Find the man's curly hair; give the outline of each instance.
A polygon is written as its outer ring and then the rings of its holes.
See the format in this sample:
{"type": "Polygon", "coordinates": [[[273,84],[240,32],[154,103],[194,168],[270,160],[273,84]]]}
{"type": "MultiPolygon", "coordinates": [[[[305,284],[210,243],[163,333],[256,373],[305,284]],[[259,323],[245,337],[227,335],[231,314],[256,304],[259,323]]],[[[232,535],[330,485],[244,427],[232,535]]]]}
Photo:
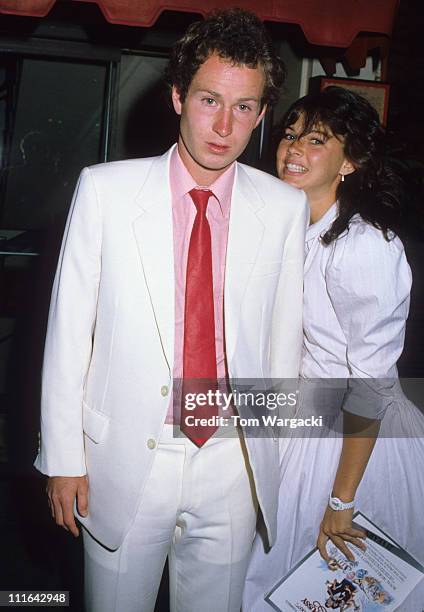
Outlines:
{"type": "Polygon", "coordinates": [[[237,8],[213,11],[203,20],[191,24],[182,38],[177,42],[172,51],[166,73],[166,77],[169,87],[175,86],[183,103],[193,78],[200,66],[214,53],[236,65],[244,65],[250,68],[262,67],[265,77],[265,85],[261,104],[273,105],[278,101],[279,89],[283,83],[285,75],[284,65],[274,50],[272,41],[260,19],[251,12],[237,8]]]}

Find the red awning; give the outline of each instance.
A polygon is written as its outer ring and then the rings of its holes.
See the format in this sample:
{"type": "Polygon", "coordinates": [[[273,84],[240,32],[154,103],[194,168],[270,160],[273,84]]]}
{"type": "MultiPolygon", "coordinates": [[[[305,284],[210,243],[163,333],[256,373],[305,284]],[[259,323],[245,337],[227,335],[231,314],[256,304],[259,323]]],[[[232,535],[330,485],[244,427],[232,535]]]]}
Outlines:
{"type": "MultiPolygon", "coordinates": [[[[112,23],[134,26],[152,26],[162,11],[171,10],[205,14],[215,8],[224,8],[235,5],[254,11],[262,20],[298,24],[302,29],[309,43],[324,46],[349,47],[359,32],[369,32],[390,35],[399,0],[305,0],[244,0],[232,2],[225,0],[187,0],[72,0],[77,1],[96,2],[107,20],[112,23]]],[[[55,0],[0,0],[0,13],[41,17],[45,17],[54,5],[55,0]]]]}

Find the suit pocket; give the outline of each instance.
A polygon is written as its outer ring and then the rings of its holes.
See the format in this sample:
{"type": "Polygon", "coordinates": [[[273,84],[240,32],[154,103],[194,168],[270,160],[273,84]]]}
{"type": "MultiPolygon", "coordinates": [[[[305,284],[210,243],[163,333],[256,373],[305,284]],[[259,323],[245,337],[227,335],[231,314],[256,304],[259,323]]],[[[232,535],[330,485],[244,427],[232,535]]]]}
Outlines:
{"type": "Polygon", "coordinates": [[[109,422],[109,418],[105,415],[98,412],[89,407],[84,401],[83,404],[83,432],[96,444],[102,441],[105,435],[109,422]]]}

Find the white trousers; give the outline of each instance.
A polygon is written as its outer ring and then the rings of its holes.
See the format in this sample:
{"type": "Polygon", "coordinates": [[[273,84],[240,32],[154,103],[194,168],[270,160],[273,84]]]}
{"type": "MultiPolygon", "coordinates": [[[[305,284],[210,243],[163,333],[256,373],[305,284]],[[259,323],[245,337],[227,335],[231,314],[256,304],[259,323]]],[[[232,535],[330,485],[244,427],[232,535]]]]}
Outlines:
{"type": "Polygon", "coordinates": [[[212,438],[200,449],[186,438],[173,439],[171,426],[166,426],[158,447],[152,469],[137,516],[121,547],[114,552],[106,549],[83,530],[85,557],[85,592],[87,612],[153,612],[166,557],[169,556],[170,612],[239,612],[246,573],[256,526],[257,504],[252,477],[243,441],[238,438],[212,438]]]}

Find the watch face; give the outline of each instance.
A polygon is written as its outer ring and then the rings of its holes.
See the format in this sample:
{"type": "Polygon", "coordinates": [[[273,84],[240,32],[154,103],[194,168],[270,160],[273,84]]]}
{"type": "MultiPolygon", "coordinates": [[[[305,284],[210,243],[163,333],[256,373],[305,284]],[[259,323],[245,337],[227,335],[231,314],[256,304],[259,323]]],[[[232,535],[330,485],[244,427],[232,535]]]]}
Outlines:
{"type": "Polygon", "coordinates": [[[330,507],[334,510],[338,510],[342,509],[342,501],[337,498],[331,498],[330,503],[330,507]]]}
{"type": "Polygon", "coordinates": [[[354,501],[350,502],[342,502],[339,498],[333,497],[331,497],[329,501],[329,505],[331,509],[335,510],[343,510],[350,509],[354,507],[354,501]]]}

